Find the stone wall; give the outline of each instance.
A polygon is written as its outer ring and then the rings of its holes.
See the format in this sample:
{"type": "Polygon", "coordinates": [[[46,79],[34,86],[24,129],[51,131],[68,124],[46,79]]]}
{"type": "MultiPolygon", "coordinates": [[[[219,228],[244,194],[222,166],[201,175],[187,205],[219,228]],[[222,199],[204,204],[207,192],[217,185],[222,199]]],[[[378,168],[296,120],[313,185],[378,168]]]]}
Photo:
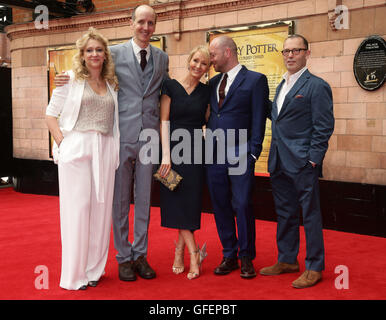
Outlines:
{"type": "MultiPolygon", "coordinates": [[[[92,0],[95,7],[95,12],[105,12],[114,10],[131,8],[144,3],[149,4],[147,3],[157,2],[157,0],[153,1],[142,0],[92,0]]],[[[17,8],[12,8],[13,20],[14,23],[23,23],[32,21],[33,17],[33,13],[31,9],[17,8]]],[[[55,0],[61,2],[65,2],[65,0],[55,0]]]]}
{"type": "MultiPolygon", "coordinates": [[[[302,34],[309,40],[311,48],[311,57],[308,64],[310,71],[325,79],[331,86],[333,91],[336,126],[324,164],[324,178],[328,180],[386,185],[386,85],[373,92],[366,91],[360,88],[353,75],[353,60],[355,52],[363,39],[370,35],[377,34],[386,37],[386,9],[384,0],[301,0],[243,0],[237,1],[215,0],[192,0],[190,1],[159,1],[154,6],[158,14],[156,34],[165,36],[166,51],[170,58],[170,73],[172,77],[179,78],[185,73],[187,55],[192,47],[206,42],[206,32],[215,29],[293,20],[295,25],[295,32],[302,34]],[[349,29],[333,31],[330,25],[331,12],[339,2],[349,8],[349,29]]],[[[11,42],[13,101],[14,157],[19,158],[48,160],[49,156],[48,132],[44,122],[44,114],[48,99],[47,80],[47,48],[72,44],[91,25],[97,27],[111,40],[128,38],[133,35],[129,25],[129,13],[126,9],[50,21],[50,30],[36,30],[31,23],[10,26],[6,29],[11,42]]]]}

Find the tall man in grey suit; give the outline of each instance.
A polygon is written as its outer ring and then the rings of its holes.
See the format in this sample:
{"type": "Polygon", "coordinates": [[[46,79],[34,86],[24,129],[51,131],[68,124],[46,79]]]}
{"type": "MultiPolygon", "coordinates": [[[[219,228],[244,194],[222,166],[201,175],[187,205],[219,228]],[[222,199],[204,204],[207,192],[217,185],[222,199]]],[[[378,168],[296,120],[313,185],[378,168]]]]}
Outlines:
{"type": "MultiPolygon", "coordinates": [[[[153,164],[142,162],[139,156],[141,148],[145,145],[149,146],[149,142],[141,140],[141,133],[145,129],[152,129],[159,133],[159,101],[161,85],[164,79],[168,78],[168,68],[169,60],[166,53],[150,45],[150,40],[155,30],[156,22],[156,14],[153,8],[147,5],[140,5],[133,10],[131,24],[134,35],[128,42],[110,47],[115,65],[115,71],[119,81],[118,103],[119,115],[120,143],[120,165],[116,172],[114,191],[113,212],[114,245],[118,253],[116,257],[119,265],[119,278],[124,281],[135,281],[137,272],[142,278],[149,279],[155,278],[156,274],[147,261],[148,232],[153,164]],[[130,206],[133,187],[134,187],[134,241],[132,245],[128,240],[129,228],[128,214],[130,206]]],[[[58,75],[55,79],[55,83],[58,87],[68,82],[69,77],[65,75],[58,75]]]]}
{"type": "Polygon", "coordinates": [[[119,108],[120,150],[120,165],[116,172],[113,205],[113,226],[115,247],[118,252],[117,259],[119,266],[119,278],[124,281],[131,281],[136,280],[136,273],[143,278],[148,279],[154,278],[156,274],[147,261],[148,233],[153,165],[143,163],[139,157],[140,149],[146,142],[141,139],[141,132],[145,129],[153,129],[159,132],[159,104],[160,88],[163,80],[168,77],[168,57],[166,53],[150,45],[150,39],[155,30],[156,22],[156,13],[149,5],[141,5],[133,10],[131,25],[135,36],[128,42],[110,47],[115,63],[115,69],[119,82],[118,102],[119,108]],[[133,187],[134,187],[134,240],[131,244],[128,239],[129,227],[128,215],[133,187]]]}
{"type": "Polygon", "coordinates": [[[303,219],[306,238],[306,247],[305,272],[291,284],[296,288],[304,288],[312,286],[321,280],[324,267],[324,247],[320,206],[318,179],[322,172],[322,163],[328,147],[328,141],[334,129],[333,105],[331,87],[323,80],[313,75],[307,70],[306,63],[310,55],[307,39],[299,35],[292,35],[285,40],[282,53],[288,72],[283,76],[283,80],[278,87],[272,106],[271,118],[272,122],[272,137],[268,165],[268,170],[271,175],[272,190],[277,216],[277,234],[278,260],[275,265],[261,269],[259,274],[268,275],[277,275],[282,273],[299,272],[299,265],[297,259],[299,248],[299,213],[302,208],[303,219]]]}

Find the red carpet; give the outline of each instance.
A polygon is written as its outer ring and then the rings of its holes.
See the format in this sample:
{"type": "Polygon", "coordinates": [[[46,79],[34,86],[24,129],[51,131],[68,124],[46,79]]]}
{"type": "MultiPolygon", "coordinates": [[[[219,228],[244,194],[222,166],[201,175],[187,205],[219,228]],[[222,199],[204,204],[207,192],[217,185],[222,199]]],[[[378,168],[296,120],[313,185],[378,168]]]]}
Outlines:
{"type": "MultiPolygon", "coordinates": [[[[139,279],[135,282],[123,282],[118,279],[115,256],[116,252],[111,241],[109,257],[106,268],[106,273],[96,288],[89,288],[84,291],[67,291],[59,287],[61,251],[59,221],[59,204],[58,197],[16,193],[12,188],[0,189],[0,299],[5,300],[67,300],[71,299],[84,300],[94,299],[121,300],[282,300],[307,300],[311,299],[326,300],[384,300],[386,296],[386,238],[381,238],[324,230],[326,253],[326,269],[323,275],[323,281],[314,287],[300,290],[291,287],[291,283],[299,274],[290,274],[273,277],[258,276],[251,280],[241,279],[237,271],[227,276],[221,277],[213,275],[213,270],[221,260],[221,249],[212,214],[203,214],[201,230],[196,233],[199,245],[206,241],[208,248],[208,256],[203,265],[203,273],[201,277],[192,281],[186,280],[186,273],[176,276],[171,272],[174,250],[175,231],[160,227],[159,208],[152,208],[149,232],[149,263],[157,270],[157,278],[153,280],[139,279]],[[333,272],[338,265],[346,265],[349,273],[349,289],[335,289],[335,279],[340,275],[333,272]],[[35,273],[35,267],[45,265],[49,272],[49,289],[35,289],[35,281],[40,273],[35,273]]],[[[278,256],[275,241],[276,223],[257,220],[256,227],[257,258],[253,261],[256,269],[273,264],[278,256]]],[[[302,272],[304,268],[304,234],[302,228],[301,233],[302,239],[299,257],[302,272]]],[[[186,254],[186,269],[189,261],[186,254]]]]}

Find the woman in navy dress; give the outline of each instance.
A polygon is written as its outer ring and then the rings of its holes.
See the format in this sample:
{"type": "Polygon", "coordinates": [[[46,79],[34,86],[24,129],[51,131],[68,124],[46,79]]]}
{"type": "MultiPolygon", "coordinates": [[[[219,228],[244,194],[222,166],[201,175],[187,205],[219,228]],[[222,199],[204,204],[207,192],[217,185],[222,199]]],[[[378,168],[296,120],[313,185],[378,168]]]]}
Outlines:
{"type": "Polygon", "coordinates": [[[166,176],[171,168],[181,175],[183,179],[174,191],[171,191],[164,186],[160,185],[161,211],[161,226],[171,228],[178,229],[178,237],[175,250],[175,257],[172,270],[176,274],[182,273],[184,269],[184,249],[186,245],[190,254],[190,268],[187,279],[194,279],[199,276],[201,263],[206,255],[205,248],[199,249],[194,238],[194,231],[200,229],[200,225],[202,206],[202,189],[204,181],[203,154],[204,146],[202,129],[209,114],[209,86],[200,82],[203,75],[208,72],[210,64],[210,58],[208,50],[205,46],[197,46],[191,52],[188,58],[188,72],[181,82],[174,79],[165,81],[162,88],[161,103],[161,131],[162,159],[160,169],[161,176],[166,176]],[[178,136],[180,132],[184,135],[174,142],[173,134],[178,136]],[[181,150],[176,154],[175,149],[181,150]]]}

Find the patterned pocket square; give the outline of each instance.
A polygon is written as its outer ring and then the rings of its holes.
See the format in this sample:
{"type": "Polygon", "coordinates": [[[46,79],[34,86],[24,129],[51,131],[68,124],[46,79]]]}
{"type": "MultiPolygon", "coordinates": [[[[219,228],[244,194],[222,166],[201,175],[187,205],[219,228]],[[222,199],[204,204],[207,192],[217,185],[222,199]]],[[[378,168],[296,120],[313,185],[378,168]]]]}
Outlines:
{"type": "Polygon", "coordinates": [[[299,94],[299,95],[296,96],[295,99],[302,98],[304,98],[304,96],[299,94]]]}

